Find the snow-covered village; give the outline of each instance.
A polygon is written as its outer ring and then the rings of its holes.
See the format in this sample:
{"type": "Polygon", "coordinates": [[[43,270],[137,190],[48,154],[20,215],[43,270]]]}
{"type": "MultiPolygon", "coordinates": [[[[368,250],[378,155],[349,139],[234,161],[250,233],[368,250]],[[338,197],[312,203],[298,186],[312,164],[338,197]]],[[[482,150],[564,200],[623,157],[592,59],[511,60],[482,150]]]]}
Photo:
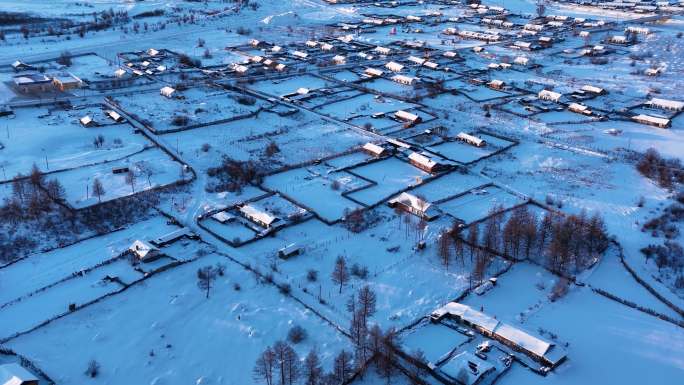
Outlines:
{"type": "Polygon", "coordinates": [[[684,0],[0,0],[0,385],[507,385],[680,384],[684,377],[684,0]]]}

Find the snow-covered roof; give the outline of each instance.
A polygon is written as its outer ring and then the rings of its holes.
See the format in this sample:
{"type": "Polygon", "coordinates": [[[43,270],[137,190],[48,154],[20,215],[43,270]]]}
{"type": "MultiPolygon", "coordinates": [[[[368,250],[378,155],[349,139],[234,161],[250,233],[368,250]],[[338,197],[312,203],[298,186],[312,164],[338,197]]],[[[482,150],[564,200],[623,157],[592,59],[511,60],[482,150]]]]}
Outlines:
{"type": "Polygon", "coordinates": [[[193,234],[191,230],[186,227],[178,229],[159,237],[152,241],[154,243],[158,245],[163,245],[177,240],[185,236],[192,236],[193,234]]]}
{"type": "Polygon", "coordinates": [[[92,123],[93,123],[93,119],[88,115],[86,115],[79,120],[82,125],[86,126],[92,123]]]}
{"type": "Polygon", "coordinates": [[[410,61],[416,64],[421,65],[427,60],[425,59],[414,56],[409,56],[408,59],[408,61],[410,61]]]}
{"type": "Polygon", "coordinates": [[[384,72],[381,70],[373,68],[366,68],[364,72],[366,75],[373,76],[378,76],[376,77],[382,76],[384,72]]]}
{"type": "MultiPolygon", "coordinates": [[[[457,136],[457,138],[469,143],[470,143],[476,146],[480,146],[486,143],[483,139],[482,139],[473,135],[468,134],[464,132],[460,132],[457,136]]],[[[503,82],[499,80],[494,80],[491,82],[499,82],[503,85],[503,82]]]]}
{"type": "Polygon", "coordinates": [[[459,382],[464,382],[464,385],[471,385],[477,383],[483,375],[493,370],[494,366],[490,363],[481,359],[469,352],[464,351],[455,355],[446,363],[439,368],[440,372],[453,379],[459,382]]]}
{"type": "Polygon", "coordinates": [[[212,215],[211,218],[221,223],[229,222],[235,218],[234,216],[230,214],[225,211],[222,211],[212,215]]]}
{"type": "Polygon", "coordinates": [[[416,152],[412,152],[409,156],[408,158],[412,161],[429,169],[431,169],[437,166],[438,164],[439,163],[430,158],[426,156],[416,152]]]}
{"type": "Polygon", "coordinates": [[[137,255],[141,259],[145,259],[149,255],[155,254],[158,250],[156,247],[143,241],[137,240],[129,247],[129,250],[137,255]]]}
{"type": "Polygon", "coordinates": [[[520,329],[505,323],[500,323],[495,330],[495,334],[507,340],[512,342],[521,348],[542,357],[545,355],[552,345],[552,344],[531,335],[520,329]]]}
{"type": "Polygon", "coordinates": [[[254,220],[269,226],[273,223],[279,220],[279,218],[248,204],[246,204],[240,208],[240,212],[241,212],[246,216],[254,220]]]}
{"type": "Polygon", "coordinates": [[[164,87],[160,89],[160,94],[166,97],[171,97],[176,90],[174,88],[167,86],[164,87]]]}
{"type": "Polygon", "coordinates": [[[27,370],[17,363],[10,363],[6,364],[0,365],[0,385],[21,385],[25,383],[32,382],[38,382],[38,378],[27,370]]]}
{"type": "Polygon", "coordinates": [[[395,117],[405,121],[416,122],[419,118],[419,116],[408,112],[403,110],[399,110],[395,112],[395,117]]]}
{"type": "Polygon", "coordinates": [[[417,78],[399,74],[392,76],[391,80],[395,81],[395,82],[403,84],[410,85],[417,81],[419,79],[417,78]]]}
{"type": "Polygon", "coordinates": [[[587,92],[598,94],[600,94],[604,92],[604,88],[603,90],[602,88],[590,85],[585,85],[581,87],[581,90],[587,92]]]}
{"type": "Polygon", "coordinates": [[[370,142],[364,144],[362,148],[366,151],[372,154],[379,156],[385,153],[386,151],[387,150],[383,147],[370,142]]]}
{"type": "Polygon", "coordinates": [[[677,101],[658,98],[653,98],[646,103],[653,107],[661,108],[666,109],[678,111],[684,109],[684,102],[677,101]]]}
{"type": "Polygon", "coordinates": [[[122,116],[117,112],[112,110],[108,110],[104,113],[108,116],[115,121],[118,121],[122,119],[122,116]]]}
{"type": "Polygon", "coordinates": [[[399,203],[412,208],[418,211],[423,212],[427,212],[432,205],[431,203],[424,200],[414,195],[410,194],[406,192],[402,192],[402,193],[388,202],[390,204],[399,203]]]}
{"type": "Polygon", "coordinates": [[[374,51],[384,55],[388,55],[391,51],[391,49],[389,48],[378,46],[374,48],[374,51]]]}
{"type": "Polygon", "coordinates": [[[562,96],[562,94],[555,92],[547,90],[543,90],[538,93],[538,95],[539,99],[546,100],[557,101],[555,102],[559,101],[562,96]]]}
{"type": "Polygon", "coordinates": [[[640,115],[633,116],[632,119],[639,122],[644,123],[651,124],[659,126],[669,126],[670,122],[670,120],[665,118],[656,117],[644,114],[638,114],[640,115]]]}
{"type": "Polygon", "coordinates": [[[394,72],[398,72],[402,71],[404,67],[403,65],[393,61],[391,61],[387,63],[386,62],[385,67],[388,69],[394,72]]]}
{"type": "Polygon", "coordinates": [[[151,56],[155,56],[159,54],[159,51],[153,48],[149,48],[146,52],[147,52],[147,54],[151,56]]]}

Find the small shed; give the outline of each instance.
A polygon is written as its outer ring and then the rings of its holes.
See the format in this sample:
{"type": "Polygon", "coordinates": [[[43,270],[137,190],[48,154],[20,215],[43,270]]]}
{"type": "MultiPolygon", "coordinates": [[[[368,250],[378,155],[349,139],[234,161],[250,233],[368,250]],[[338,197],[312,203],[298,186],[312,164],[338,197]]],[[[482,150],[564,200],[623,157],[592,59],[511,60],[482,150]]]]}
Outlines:
{"type": "Polygon", "coordinates": [[[370,142],[364,144],[362,148],[365,152],[377,157],[380,157],[386,155],[388,151],[385,147],[380,146],[370,142]]]}
{"type": "Polygon", "coordinates": [[[486,141],[480,138],[473,135],[468,134],[464,132],[461,132],[455,137],[459,140],[463,142],[467,143],[476,147],[483,147],[486,145],[486,141]]]}
{"type": "Polygon", "coordinates": [[[123,122],[125,119],[117,112],[113,110],[106,110],[105,113],[106,117],[107,116],[114,121],[118,123],[123,122]]]}
{"type": "Polygon", "coordinates": [[[129,247],[129,251],[139,260],[143,262],[147,262],[155,260],[162,256],[158,248],[141,240],[137,240],[129,247]]]}
{"type": "Polygon", "coordinates": [[[176,91],[177,90],[169,86],[166,86],[160,89],[160,94],[165,97],[170,98],[172,98],[174,94],[176,91]]]}
{"type": "Polygon", "coordinates": [[[386,62],[385,67],[388,69],[393,72],[401,72],[404,68],[404,66],[403,65],[393,61],[391,61],[387,63],[386,62]]]}
{"type": "Polygon", "coordinates": [[[302,253],[302,248],[295,243],[292,243],[280,249],[279,249],[277,254],[279,258],[283,259],[287,259],[293,256],[294,256],[298,255],[302,253]]]}
{"type": "Polygon", "coordinates": [[[89,115],[86,115],[79,120],[80,124],[84,127],[94,127],[98,125],[89,115]]]}
{"type": "Polygon", "coordinates": [[[418,115],[402,110],[399,110],[394,113],[395,118],[396,118],[405,122],[413,124],[418,123],[422,120],[418,115]]]}

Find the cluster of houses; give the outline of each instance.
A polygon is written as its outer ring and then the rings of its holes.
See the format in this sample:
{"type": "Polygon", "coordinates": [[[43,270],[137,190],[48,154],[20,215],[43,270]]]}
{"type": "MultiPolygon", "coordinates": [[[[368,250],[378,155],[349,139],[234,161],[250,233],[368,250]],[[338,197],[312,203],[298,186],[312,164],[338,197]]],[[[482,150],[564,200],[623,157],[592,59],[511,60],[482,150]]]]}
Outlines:
{"type": "Polygon", "coordinates": [[[32,66],[20,61],[16,61],[11,65],[18,74],[13,77],[13,85],[16,91],[25,94],[40,94],[57,91],[68,92],[82,87],[85,83],[78,77],[68,72],[60,72],[47,75],[38,71],[32,66]]]}

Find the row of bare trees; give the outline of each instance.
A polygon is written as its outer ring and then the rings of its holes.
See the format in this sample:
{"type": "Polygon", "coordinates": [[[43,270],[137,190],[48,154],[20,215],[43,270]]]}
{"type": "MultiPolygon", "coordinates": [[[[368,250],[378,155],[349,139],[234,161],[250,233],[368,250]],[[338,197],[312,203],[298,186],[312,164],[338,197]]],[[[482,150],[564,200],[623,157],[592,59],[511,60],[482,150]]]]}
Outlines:
{"type": "Polygon", "coordinates": [[[460,227],[456,226],[448,230],[443,230],[438,239],[437,251],[443,264],[447,269],[454,259],[464,267],[467,258],[472,265],[474,282],[482,281],[485,270],[494,257],[499,254],[517,259],[529,259],[542,264],[554,271],[565,274],[579,272],[591,264],[608,246],[608,239],[603,218],[597,213],[592,216],[583,211],[577,215],[563,215],[548,211],[540,216],[529,210],[528,205],[523,205],[505,213],[502,207],[494,207],[485,221],[470,226],[465,237],[460,227]]]}

